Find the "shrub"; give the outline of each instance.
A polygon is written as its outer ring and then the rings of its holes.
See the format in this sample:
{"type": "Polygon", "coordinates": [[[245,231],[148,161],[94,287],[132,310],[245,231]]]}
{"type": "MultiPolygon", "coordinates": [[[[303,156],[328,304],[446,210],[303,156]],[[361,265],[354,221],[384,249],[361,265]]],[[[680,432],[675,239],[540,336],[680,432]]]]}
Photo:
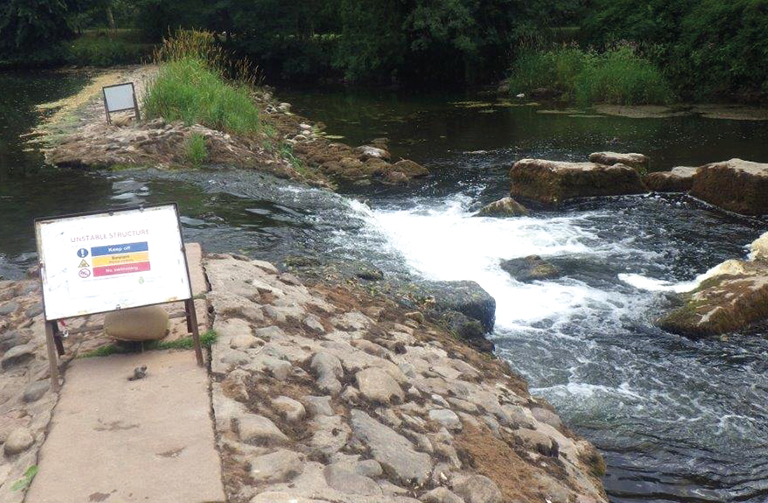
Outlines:
{"type": "Polygon", "coordinates": [[[553,88],[563,93],[565,99],[573,99],[577,77],[583,70],[591,55],[575,47],[560,47],[556,49],[546,51],[529,49],[523,51],[515,62],[510,80],[510,86],[514,93],[527,92],[539,88],[553,88]]]}
{"type": "Polygon", "coordinates": [[[260,128],[259,112],[251,98],[250,89],[247,85],[235,82],[227,83],[220,72],[209,67],[203,60],[192,58],[182,58],[162,64],[157,77],[150,87],[144,99],[144,110],[148,118],[162,117],[169,121],[181,120],[188,125],[198,123],[218,130],[245,135],[258,133],[260,128]]]}
{"type": "Polygon", "coordinates": [[[185,157],[189,163],[196,167],[201,165],[209,158],[204,136],[199,133],[192,133],[186,142],[185,151],[185,157]]]}
{"type": "Polygon", "coordinates": [[[628,47],[624,46],[607,52],[596,58],[576,78],[576,102],[583,107],[598,102],[622,105],[658,104],[668,104],[672,99],[672,93],[660,70],[648,60],[639,57],[628,47]]]}
{"type": "Polygon", "coordinates": [[[605,103],[631,105],[668,103],[672,98],[672,94],[660,70],[648,60],[637,55],[631,47],[623,46],[609,50],[601,54],[571,46],[563,46],[543,51],[530,49],[523,51],[514,64],[509,79],[510,89],[513,93],[528,92],[538,88],[549,88],[561,92],[563,100],[578,103],[581,107],[600,102],[605,103]]]}
{"type": "Polygon", "coordinates": [[[80,65],[99,66],[108,66],[120,64],[128,64],[139,63],[148,58],[154,46],[137,39],[136,34],[130,30],[94,30],[85,33],[67,45],[69,53],[67,59],[69,63],[80,65]]]}

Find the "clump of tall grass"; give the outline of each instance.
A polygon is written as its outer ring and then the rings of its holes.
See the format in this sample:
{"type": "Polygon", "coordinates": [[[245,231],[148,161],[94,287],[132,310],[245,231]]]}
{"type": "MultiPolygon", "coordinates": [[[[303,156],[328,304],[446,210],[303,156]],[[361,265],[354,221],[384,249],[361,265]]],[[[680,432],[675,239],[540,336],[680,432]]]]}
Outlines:
{"type": "Polygon", "coordinates": [[[259,113],[252,99],[250,89],[247,85],[237,82],[227,82],[217,70],[211,68],[201,59],[189,57],[166,62],[161,65],[158,75],[149,88],[144,100],[144,110],[148,118],[161,117],[169,121],[181,120],[188,125],[197,123],[214,129],[242,135],[252,135],[258,133],[261,127],[259,113]]]}
{"type": "Polygon", "coordinates": [[[637,56],[629,46],[622,46],[604,53],[595,59],[594,63],[586,66],[576,80],[576,101],[579,105],[586,106],[598,102],[622,105],[657,104],[669,104],[672,100],[673,94],[666,80],[659,69],[648,60],[637,56]]]}
{"type": "Polygon", "coordinates": [[[252,99],[252,92],[260,80],[258,69],[243,58],[238,60],[220,46],[211,32],[195,30],[179,30],[173,36],[166,38],[154,52],[153,59],[160,67],[157,78],[150,86],[144,100],[144,108],[148,118],[162,117],[169,121],[180,120],[189,125],[196,123],[218,130],[244,135],[257,134],[261,127],[259,112],[252,99]]]}
{"type": "Polygon", "coordinates": [[[192,133],[185,143],[185,156],[187,161],[195,167],[201,166],[208,158],[208,152],[204,136],[199,133],[192,133]]]}
{"type": "Polygon", "coordinates": [[[668,104],[674,96],[661,71],[648,60],[638,55],[630,46],[619,46],[601,53],[572,46],[561,46],[551,49],[529,49],[522,52],[513,65],[509,80],[510,90],[515,94],[522,92],[527,93],[538,88],[557,89],[564,101],[575,102],[581,106],[587,106],[597,103],[628,105],[655,104],[668,104]]]}
{"type": "Polygon", "coordinates": [[[159,64],[187,59],[196,59],[204,62],[211,69],[219,72],[226,78],[253,87],[261,85],[263,77],[258,67],[246,58],[239,58],[234,54],[221,46],[212,32],[194,29],[186,30],[177,30],[173,35],[163,39],[162,43],[156,48],[153,54],[153,60],[159,64]]]}
{"type": "Polygon", "coordinates": [[[514,94],[526,93],[539,88],[548,88],[557,90],[563,94],[563,98],[570,101],[574,98],[577,78],[588,62],[589,54],[575,47],[561,47],[551,50],[526,49],[518,57],[513,66],[509,81],[511,90],[514,94]]]}

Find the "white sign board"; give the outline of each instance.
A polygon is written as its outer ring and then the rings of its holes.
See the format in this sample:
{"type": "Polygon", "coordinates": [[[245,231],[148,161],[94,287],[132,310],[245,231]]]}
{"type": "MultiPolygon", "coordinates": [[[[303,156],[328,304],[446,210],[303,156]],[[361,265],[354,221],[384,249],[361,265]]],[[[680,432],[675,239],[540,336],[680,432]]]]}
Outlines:
{"type": "Polygon", "coordinates": [[[176,204],[93,214],[89,214],[39,220],[35,222],[38,252],[41,268],[45,314],[48,321],[115,310],[185,300],[192,297],[176,204]]]}
{"type": "Polygon", "coordinates": [[[123,84],[105,87],[103,89],[107,112],[113,112],[127,110],[131,110],[135,108],[134,87],[132,83],[123,84]]]}

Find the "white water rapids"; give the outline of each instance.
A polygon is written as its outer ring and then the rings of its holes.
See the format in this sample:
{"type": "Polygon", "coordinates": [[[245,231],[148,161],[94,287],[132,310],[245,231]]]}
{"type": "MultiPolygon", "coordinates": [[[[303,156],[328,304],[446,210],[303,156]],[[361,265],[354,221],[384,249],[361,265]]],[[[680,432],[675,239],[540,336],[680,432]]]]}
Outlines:
{"type": "MultiPolygon", "coordinates": [[[[372,208],[351,201],[354,212],[366,222],[362,240],[390,254],[399,254],[413,273],[434,280],[475,280],[497,300],[495,332],[489,336],[497,344],[497,352],[530,381],[532,394],[544,396],[556,406],[568,424],[590,438],[607,456],[610,471],[605,483],[615,501],[629,501],[659,491],[660,486],[667,493],[657,501],[718,501],[735,498],[759,502],[768,486],[768,470],[759,460],[768,452],[766,441],[753,442],[754,437],[764,432],[766,378],[748,378],[765,367],[765,345],[749,339],[728,346],[716,341],[691,341],[663,332],[654,326],[654,319],[670,308],[668,295],[691,290],[712,274],[713,257],[703,261],[710,265],[681,272],[679,264],[686,264],[689,228],[712,226],[711,215],[657,197],[626,198],[578,210],[502,219],[474,217],[473,198],[459,193],[445,198],[426,198],[372,208]],[[519,283],[499,267],[500,261],[534,254],[551,261],[565,273],[561,279],[519,283]],[[750,461],[742,468],[733,465],[735,452],[745,452],[750,461]],[[688,484],[685,479],[703,477],[704,483],[688,484]]],[[[697,251],[703,256],[722,237],[708,236],[697,251]]]]}

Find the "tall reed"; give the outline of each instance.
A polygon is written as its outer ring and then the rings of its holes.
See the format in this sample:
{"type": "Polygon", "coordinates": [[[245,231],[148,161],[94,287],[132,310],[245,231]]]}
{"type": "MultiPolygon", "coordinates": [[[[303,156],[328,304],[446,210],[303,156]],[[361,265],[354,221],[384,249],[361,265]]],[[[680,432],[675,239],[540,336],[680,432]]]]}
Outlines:
{"type": "Polygon", "coordinates": [[[220,73],[225,78],[253,87],[261,85],[263,81],[263,76],[258,66],[253,63],[247,58],[239,58],[232,52],[225,49],[219,42],[215,34],[207,30],[187,29],[180,29],[166,37],[153,53],[153,61],[158,64],[186,59],[196,59],[205,63],[207,67],[220,73]]]}

